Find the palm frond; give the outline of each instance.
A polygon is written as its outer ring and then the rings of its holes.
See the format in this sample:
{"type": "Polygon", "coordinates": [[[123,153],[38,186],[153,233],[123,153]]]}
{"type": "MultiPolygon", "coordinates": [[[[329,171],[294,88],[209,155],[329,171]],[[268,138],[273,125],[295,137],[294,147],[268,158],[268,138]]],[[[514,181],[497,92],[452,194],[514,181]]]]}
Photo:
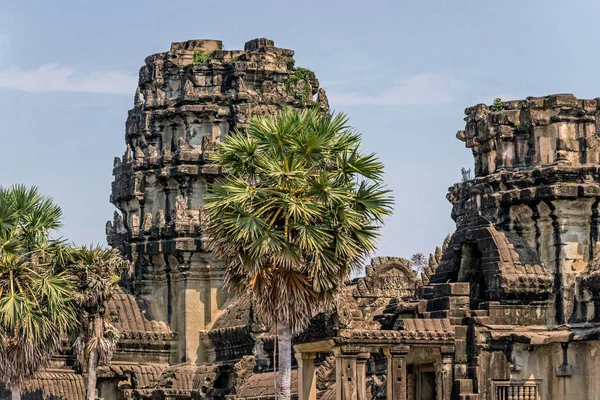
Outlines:
{"type": "Polygon", "coordinates": [[[256,311],[267,322],[283,321],[293,327],[296,332],[304,327],[311,316],[324,305],[330,304],[350,272],[357,268],[375,248],[379,228],[385,217],[391,213],[393,202],[389,192],[382,183],[383,165],[374,154],[362,153],[360,135],[348,125],[348,118],[342,114],[331,115],[312,110],[295,111],[287,109],[276,115],[253,119],[244,134],[237,132],[225,138],[214,157],[229,174],[215,181],[205,199],[205,207],[210,220],[205,231],[210,249],[227,262],[226,282],[229,287],[241,293],[250,290],[256,311]]]}

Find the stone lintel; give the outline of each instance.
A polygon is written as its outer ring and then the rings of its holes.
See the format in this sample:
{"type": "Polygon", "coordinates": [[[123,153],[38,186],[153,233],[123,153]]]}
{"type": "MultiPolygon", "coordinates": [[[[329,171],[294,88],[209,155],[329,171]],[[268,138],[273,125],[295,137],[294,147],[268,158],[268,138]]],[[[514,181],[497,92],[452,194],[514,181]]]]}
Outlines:
{"type": "Polygon", "coordinates": [[[348,345],[344,345],[336,347],[333,352],[337,356],[347,357],[366,358],[368,359],[370,356],[370,352],[368,348],[364,346],[358,345],[352,345],[346,344],[348,345]]]}
{"type": "Polygon", "coordinates": [[[332,352],[335,347],[335,343],[333,339],[326,340],[308,343],[297,344],[293,346],[295,353],[327,353],[332,352]]]}

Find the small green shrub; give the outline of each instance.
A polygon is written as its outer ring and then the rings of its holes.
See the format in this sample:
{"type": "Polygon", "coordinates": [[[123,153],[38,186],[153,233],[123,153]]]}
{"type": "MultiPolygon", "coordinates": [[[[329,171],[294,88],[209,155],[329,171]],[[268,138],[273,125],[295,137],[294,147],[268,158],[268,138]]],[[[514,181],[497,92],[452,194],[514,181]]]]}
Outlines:
{"type": "Polygon", "coordinates": [[[210,52],[198,50],[197,49],[194,53],[193,63],[198,65],[206,64],[214,57],[215,53],[215,51],[210,51],[210,52]]]}
{"type": "Polygon", "coordinates": [[[293,69],[295,64],[295,60],[291,59],[287,61],[287,69],[289,70],[293,69]]]}
{"type": "Polygon", "coordinates": [[[312,100],[312,93],[311,88],[309,84],[312,71],[308,69],[299,67],[295,69],[293,74],[288,75],[284,83],[287,90],[293,88],[294,92],[294,96],[304,105],[308,105],[312,100]],[[297,84],[302,80],[306,83],[301,91],[297,90],[297,84]]]}
{"type": "Polygon", "coordinates": [[[500,111],[504,109],[504,106],[502,102],[501,98],[495,98],[493,103],[491,107],[490,107],[492,111],[500,111]]]}
{"type": "Polygon", "coordinates": [[[288,75],[284,83],[287,89],[290,89],[290,87],[295,86],[301,79],[308,83],[312,72],[311,70],[304,68],[299,67],[295,69],[293,74],[288,75]]]}

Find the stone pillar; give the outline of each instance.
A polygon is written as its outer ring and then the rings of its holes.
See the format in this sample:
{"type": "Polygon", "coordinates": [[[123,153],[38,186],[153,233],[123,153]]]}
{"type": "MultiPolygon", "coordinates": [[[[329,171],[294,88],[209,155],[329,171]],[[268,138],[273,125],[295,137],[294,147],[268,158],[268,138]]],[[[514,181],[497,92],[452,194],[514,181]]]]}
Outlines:
{"type": "Polygon", "coordinates": [[[452,392],[453,384],[453,362],[455,350],[453,346],[444,346],[441,348],[442,362],[440,367],[441,369],[440,374],[441,378],[442,394],[441,398],[444,400],[450,400],[452,392]]]}
{"type": "Polygon", "coordinates": [[[407,400],[407,373],[406,356],[410,348],[407,346],[395,346],[390,348],[389,349],[387,355],[387,400],[407,400]]]}
{"type": "Polygon", "coordinates": [[[358,400],[357,391],[357,359],[356,355],[350,354],[340,354],[336,356],[336,400],[358,400]]]}
{"type": "Polygon", "coordinates": [[[359,353],[357,356],[357,400],[367,400],[366,393],[366,374],[367,368],[366,363],[370,357],[370,353],[359,353]]]}
{"type": "Polygon", "coordinates": [[[172,295],[174,299],[173,303],[172,324],[173,330],[177,332],[177,342],[175,358],[172,362],[179,363],[187,362],[194,363],[198,361],[198,349],[200,345],[200,333],[205,327],[205,299],[206,287],[204,281],[198,278],[190,277],[189,271],[179,266],[179,270],[173,274],[173,288],[172,295]]]}
{"type": "Polygon", "coordinates": [[[334,349],[334,353],[336,360],[336,400],[361,400],[366,399],[366,361],[371,355],[362,348],[352,346],[344,346],[334,349]]]}
{"type": "Polygon", "coordinates": [[[314,361],[317,353],[302,353],[296,352],[295,355],[298,366],[298,400],[316,400],[316,383],[315,366],[314,361]]]}

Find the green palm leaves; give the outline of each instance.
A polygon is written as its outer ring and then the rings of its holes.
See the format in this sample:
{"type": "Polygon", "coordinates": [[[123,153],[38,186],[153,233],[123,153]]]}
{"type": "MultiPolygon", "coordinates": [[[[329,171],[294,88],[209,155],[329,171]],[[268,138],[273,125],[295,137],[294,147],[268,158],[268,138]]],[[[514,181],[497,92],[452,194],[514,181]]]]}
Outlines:
{"type": "Polygon", "coordinates": [[[86,399],[95,400],[96,372],[98,365],[107,363],[111,360],[119,339],[120,335],[116,328],[112,326],[108,317],[107,308],[109,302],[119,289],[118,283],[122,274],[130,270],[131,264],[122,258],[117,249],[105,249],[99,246],[84,246],[73,249],[71,253],[71,262],[69,269],[76,279],[76,291],[74,297],[74,302],[77,307],[77,315],[80,322],[78,335],[73,346],[79,363],[83,366],[87,364],[87,390],[86,399]]]}
{"type": "Polygon", "coordinates": [[[8,188],[0,188],[0,380],[13,387],[19,387],[21,383],[41,368],[47,365],[52,354],[59,349],[63,338],[76,321],[71,305],[73,288],[72,282],[68,275],[59,271],[56,261],[62,259],[67,251],[62,242],[49,239],[49,234],[60,226],[61,209],[50,199],[43,197],[36,188],[29,188],[19,185],[8,188]]]}
{"type": "Polygon", "coordinates": [[[29,252],[48,242],[49,233],[61,227],[62,210],[50,198],[46,198],[41,195],[36,187],[28,188],[22,185],[16,185],[9,188],[0,188],[0,244],[1,248],[8,246],[7,250],[29,252]]]}
{"type": "Polygon", "coordinates": [[[206,209],[210,219],[207,229],[210,245],[216,254],[226,259],[229,264],[227,279],[230,286],[241,292],[251,291],[256,307],[266,322],[287,324],[296,332],[302,329],[317,309],[330,302],[351,272],[362,265],[365,257],[374,250],[383,219],[391,213],[393,201],[382,182],[383,165],[374,154],[364,153],[360,148],[360,135],[352,130],[343,114],[325,115],[313,110],[296,111],[286,109],[278,115],[252,120],[246,133],[236,132],[226,138],[213,159],[222,166],[226,176],[216,181],[206,199],[206,209]]]}
{"type": "Polygon", "coordinates": [[[131,264],[122,258],[118,250],[114,249],[106,249],[99,246],[82,246],[72,250],[72,262],[69,269],[76,279],[76,289],[74,297],[81,329],[74,345],[78,361],[84,366],[91,354],[96,353],[100,364],[106,363],[111,359],[119,337],[119,333],[110,323],[107,313],[107,304],[119,290],[118,284],[122,273],[129,271],[131,264]]]}

